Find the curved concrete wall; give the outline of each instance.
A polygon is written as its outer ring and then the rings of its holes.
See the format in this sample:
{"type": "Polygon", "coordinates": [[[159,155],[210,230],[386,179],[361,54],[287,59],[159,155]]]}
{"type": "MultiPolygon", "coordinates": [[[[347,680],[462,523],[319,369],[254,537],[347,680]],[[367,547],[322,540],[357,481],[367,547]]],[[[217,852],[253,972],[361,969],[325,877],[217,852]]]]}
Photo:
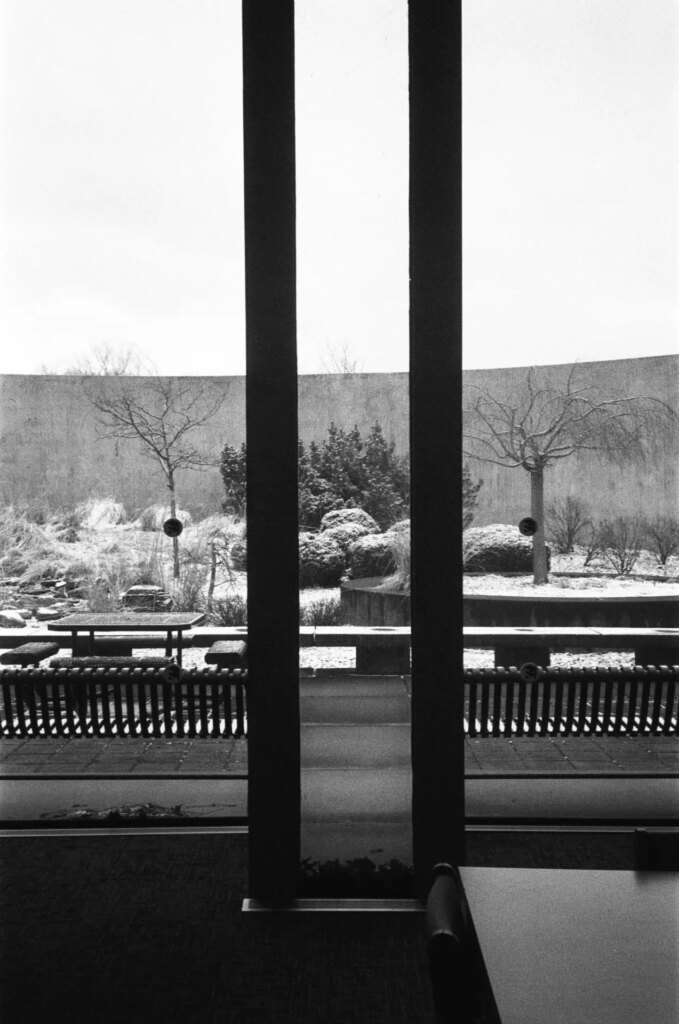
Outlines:
{"type": "MultiPolygon", "coordinates": [[[[54,506],[70,506],[88,497],[113,495],[131,511],[165,501],[166,489],[162,474],[132,441],[105,439],[98,435],[94,415],[84,393],[82,377],[0,375],[0,501],[4,504],[38,499],[54,506]]],[[[299,377],[299,435],[306,441],[323,439],[330,421],[348,429],[357,424],[364,435],[376,421],[402,454],[408,450],[408,374],[311,375],[299,377]]],[[[679,514],[679,450],[676,444],[655,463],[621,468],[582,456],[563,461],[547,471],[546,501],[559,500],[570,494],[585,498],[596,517],[620,513],[679,514]]],[[[655,395],[679,410],[679,357],[653,357],[583,364],[583,371],[592,380],[631,394],[655,395]]],[[[472,462],[472,472],[484,479],[475,525],[493,522],[516,522],[529,511],[529,481],[525,471],[472,462]]],[[[245,381],[243,377],[218,378],[225,391],[225,402],[214,420],[196,434],[196,439],[212,451],[216,462],[223,444],[239,445],[245,438],[245,381]]],[[[202,472],[184,471],[178,481],[179,504],[195,513],[218,510],[222,497],[221,481],[217,467],[202,472]]],[[[464,383],[479,385],[507,398],[525,377],[526,368],[466,371],[464,383]]],[[[551,376],[564,375],[565,366],[543,368],[551,376]]],[[[205,378],[184,378],[198,387],[205,378]]]]}

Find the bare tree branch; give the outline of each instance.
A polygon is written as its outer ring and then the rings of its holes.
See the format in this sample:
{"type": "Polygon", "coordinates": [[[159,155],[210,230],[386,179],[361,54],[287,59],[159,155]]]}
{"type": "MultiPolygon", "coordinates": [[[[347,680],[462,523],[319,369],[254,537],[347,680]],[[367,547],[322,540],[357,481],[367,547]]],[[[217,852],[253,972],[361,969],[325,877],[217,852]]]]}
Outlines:
{"type": "MultiPolygon", "coordinates": [[[[552,384],[541,382],[537,368],[530,368],[513,401],[504,400],[477,385],[468,388],[464,411],[465,457],[514,468],[520,466],[531,474],[531,514],[538,520],[535,510],[543,507],[543,472],[550,463],[581,453],[591,453],[603,459],[620,462],[625,460],[640,462],[671,441],[676,434],[679,418],[675,410],[657,397],[645,395],[618,395],[598,385],[578,381],[579,365],[573,364],[563,381],[552,384]]],[[[544,528],[534,538],[535,582],[546,580],[546,556],[544,552],[544,528]],[[539,555],[542,568],[538,572],[537,561],[539,555]]]]}

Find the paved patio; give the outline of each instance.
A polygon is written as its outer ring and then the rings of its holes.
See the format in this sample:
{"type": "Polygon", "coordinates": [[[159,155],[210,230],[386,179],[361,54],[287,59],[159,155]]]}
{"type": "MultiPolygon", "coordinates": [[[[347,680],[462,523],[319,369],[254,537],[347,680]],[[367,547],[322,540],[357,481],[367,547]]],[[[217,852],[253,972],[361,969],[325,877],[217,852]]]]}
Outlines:
{"type": "MultiPolygon", "coordinates": [[[[60,738],[4,739],[0,741],[0,776],[83,774],[177,775],[184,777],[207,775],[225,777],[247,774],[247,740],[228,739],[60,738]]],[[[476,738],[465,741],[467,776],[514,775],[539,776],[552,773],[578,774],[641,774],[679,776],[679,736],[598,736],[592,737],[476,738]]]]}

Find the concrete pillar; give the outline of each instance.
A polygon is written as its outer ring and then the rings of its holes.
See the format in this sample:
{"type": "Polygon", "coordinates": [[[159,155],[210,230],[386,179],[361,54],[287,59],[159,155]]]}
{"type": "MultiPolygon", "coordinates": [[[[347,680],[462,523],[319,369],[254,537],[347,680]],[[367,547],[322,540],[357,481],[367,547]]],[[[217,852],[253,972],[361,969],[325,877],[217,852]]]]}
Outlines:
{"type": "Polygon", "coordinates": [[[461,0],[409,0],[410,129],[410,433],[412,478],[411,539],[413,844],[415,871],[421,897],[431,885],[431,870],[436,862],[464,863],[464,775],[462,601],[462,464],[461,439],[462,373],[461,51],[461,0]]]}
{"type": "Polygon", "coordinates": [[[298,658],[297,422],[295,188],[294,77],[294,0],[243,0],[243,57],[247,378],[246,383],[248,589],[249,896],[266,901],[283,904],[294,898],[299,867],[300,793],[300,748],[298,658]]]}

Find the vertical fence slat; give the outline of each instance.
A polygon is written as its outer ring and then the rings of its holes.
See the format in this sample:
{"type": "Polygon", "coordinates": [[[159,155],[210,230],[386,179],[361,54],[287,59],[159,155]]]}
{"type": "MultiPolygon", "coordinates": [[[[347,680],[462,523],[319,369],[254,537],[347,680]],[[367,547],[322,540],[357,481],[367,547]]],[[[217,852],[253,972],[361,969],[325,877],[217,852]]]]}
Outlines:
{"type": "Polygon", "coordinates": [[[604,732],[608,732],[611,728],[612,720],[611,714],[612,710],[613,690],[614,685],[611,678],[611,673],[610,669],[605,669],[603,682],[604,690],[604,697],[602,719],[602,728],[604,732]]]}
{"type": "Polygon", "coordinates": [[[162,721],[163,733],[167,738],[171,737],[173,733],[172,712],[172,686],[167,680],[163,679],[160,685],[160,692],[162,700],[162,721]]]}
{"type": "Polygon", "coordinates": [[[229,736],[238,734],[237,729],[237,722],[233,722],[232,701],[232,697],[231,692],[233,679],[233,685],[237,687],[240,676],[240,670],[234,670],[230,677],[222,681],[222,691],[223,709],[225,728],[225,735],[229,736]]]}
{"type": "Polygon", "coordinates": [[[594,734],[601,731],[599,716],[601,689],[601,682],[598,670],[594,670],[594,677],[592,685],[592,697],[590,734],[594,734]]]}
{"type": "Polygon", "coordinates": [[[176,735],[182,738],[185,734],[185,712],[183,696],[183,692],[184,688],[182,679],[180,678],[173,684],[174,694],[175,718],[175,723],[176,735]]]}
{"type": "Polygon", "coordinates": [[[187,733],[189,737],[194,738],[197,736],[196,722],[196,709],[195,692],[194,677],[193,673],[187,673],[185,680],[186,708],[187,726],[187,733]]]}
{"type": "Polygon", "coordinates": [[[86,687],[88,711],[87,719],[88,729],[88,735],[99,737],[101,734],[101,713],[102,689],[105,673],[103,669],[97,667],[88,677],[86,683],[86,687]]]}
{"type": "Polygon", "coordinates": [[[40,735],[40,729],[38,711],[36,702],[35,681],[34,673],[31,669],[30,674],[24,683],[23,694],[25,706],[28,712],[28,720],[30,724],[29,734],[40,735]]]}
{"type": "Polygon", "coordinates": [[[499,738],[502,734],[502,696],[507,684],[507,675],[505,674],[504,678],[495,680],[492,691],[492,705],[491,709],[492,735],[499,738]]]}
{"type": "Polygon", "coordinates": [[[566,711],[564,731],[566,735],[572,735],[574,731],[574,727],[576,699],[583,681],[580,679],[571,679],[567,685],[566,694],[566,711]]]}
{"type": "Polygon", "coordinates": [[[209,718],[208,695],[208,690],[207,683],[204,676],[200,676],[198,680],[199,709],[199,718],[200,724],[199,735],[206,738],[209,734],[209,718]]]}
{"type": "Polygon", "coordinates": [[[516,726],[516,735],[523,736],[525,731],[526,723],[526,711],[527,681],[519,674],[516,681],[517,695],[516,726]]]}
{"type": "MultiPolygon", "coordinates": [[[[556,735],[562,733],[563,692],[564,688],[563,669],[557,669],[557,676],[555,684],[552,733],[556,735]]],[[[572,679],[569,675],[567,685],[572,685],[572,679]]]]}
{"type": "Polygon", "coordinates": [[[26,713],[26,709],[24,699],[24,684],[22,679],[18,679],[15,689],[15,716],[17,723],[18,736],[25,736],[30,735],[26,713]]]}
{"type": "Polygon", "coordinates": [[[154,738],[162,736],[162,724],[160,700],[160,687],[161,683],[158,678],[154,678],[150,683],[150,695],[152,734],[154,738]]]}
{"type": "Polygon", "coordinates": [[[528,735],[532,737],[536,735],[539,715],[538,712],[541,683],[537,680],[532,680],[529,685],[530,687],[530,707],[528,729],[528,735]]]}
{"type": "Polygon", "coordinates": [[[640,726],[640,731],[645,734],[649,732],[650,725],[649,718],[649,705],[651,693],[651,676],[650,672],[647,668],[642,676],[641,696],[639,712],[640,726]]]}
{"type": "Polygon", "coordinates": [[[625,707],[627,692],[627,679],[621,678],[615,684],[613,694],[615,701],[615,706],[613,730],[615,736],[620,736],[624,727],[625,707]]]}
{"type": "Polygon", "coordinates": [[[14,721],[15,716],[14,710],[13,692],[17,684],[13,681],[10,685],[9,679],[14,680],[15,676],[13,672],[6,672],[2,674],[2,686],[1,684],[3,705],[2,709],[3,735],[10,737],[15,737],[16,731],[14,721]]]}
{"type": "Polygon", "coordinates": [[[35,691],[37,700],[38,714],[41,734],[45,736],[51,735],[52,731],[52,725],[48,697],[47,684],[44,678],[44,670],[38,668],[34,670],[35,686],[35,691]]]}
{"type": "Polygon", "coordinates": [[[210,735],[216,737],[225,734],[230,736],[231,730],[231,725],[230,720],[222,721],[223,712],[222,710],[224,701],[223,694],[231,687],[228,678],[225,682],[211,676],[209,684],[211,699],[211,718],[212,722],[211,726],[210,735]]]}
{"type": "Polygon", "coordinates": [[[46,687],[49,691],[54,732],[59,736],[63,736],[65,732],[64,723],[62,714],[63,710],[63,705],[61,689],[58,675],[49,674],[49,678],[46,687]]]}
{"type": "Polygon", "coordinates": [[[639,731],[639,721],[637,704],[639,689],[639,681],[641,674],[639,669],[633,669],[627,690],[627,696],[626,719],[627,717],[626,732],[629,735],[637,735],[639,731]]]}
{"type": "Polygon", "coordinates": [[[590,695],[590,679],[582,678],[579,683],[578,706],[576,729],[578,734],[584,735],[591,731],[591,727],[588,714],[590,695]]]}
{"type": "Polygon", "coordinates": [[[137,701],[140,731],[142,737],[147,738],[150,736],[149,720],[149,715],[147,703],[149,698],[149,691],[154,683],[147,683],[146,674],[141,673],[138,682],[138,688],[137,701]]]}
{"type": "Polygon", "coordinates": [[[121,668],[119,672],[121,691],[124,697],[126,733],[131,737],[136,737],[138,734],[135,703],[135,695],[136,681],[138,677],[138,669],[131,670],[127,668],[121,668]]]}
{"type": "Polygon", "coordinates": [[[246,695],[244,683],[244,673],[239,669],[236,685],[235,699],[236,705],[236,735],[241,736],[245,734],[245,718],[246,704],[245,706],[246,695]]]}
{"type": "MultiPolygon", "coordinates": [[[[489,709],[490,679],[484,675],[481,684],[481,702],[480,725],[479,733],[481,737],[488,737],[489,733],[489,709]]],[[[496,673],[498,670],[494,670],[496,673]]]]}
{"type": "Polygon", "coordinates": [[[674,705],[676,686],[674,678],[668,678],[667,683],[667,688],[665,700],[665,718],[664,725],[662,730],[664,735],[671,735],[676,727],[673,724],[673,717],[674,705]]]}
{"type": "Polygon", "coordinates": [[[538,732],[539,735],[544,736],[549,733],[551,706],[551,680],[549,676],[546,676],[541,673],[540,683],[542,687],[541,711],[538,732]]]}

